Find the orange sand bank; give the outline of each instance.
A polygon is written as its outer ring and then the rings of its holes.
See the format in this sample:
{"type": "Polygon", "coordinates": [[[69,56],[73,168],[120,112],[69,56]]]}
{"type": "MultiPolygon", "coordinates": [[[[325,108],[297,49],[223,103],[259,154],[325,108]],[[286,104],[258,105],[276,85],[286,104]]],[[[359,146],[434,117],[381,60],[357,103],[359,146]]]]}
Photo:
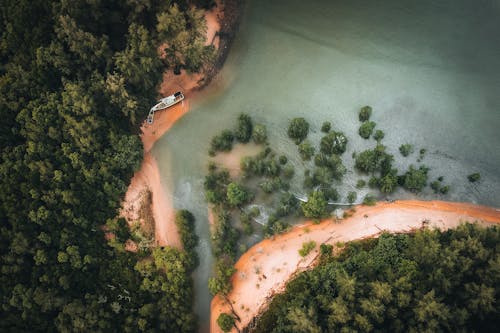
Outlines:
{"type": "MultiPolygon", "coordinates": [[[[171,192],[166,193],[161,183],[160,173],[155,159],[150,152],[156,141],[168,131],[183,115],[189,111],[189,104],[188,100],[198,88],[203,76],[202,74],[189,74],[183,71],[181,75],[173,75],[172,70],[163,74],[163,80],[159,90],[160,96],[168,96],[181,89],[188,99],[170,108],[155,113],[153,124],[143,124],[141,138],[144,148],[144,158],[140,170],[136,172],[130,183],[122,206],[121,215],[131,222],[139,219],[139,213],[142,195],[147,188],[152,192],[152,210],[155,223],[155,242],[161,246],[168,245],[180,248],[181,244],[176,225],[174,224],[175,214],[171,192]]],[[[218,48],[218,39],[215,35],[220,28],[223,8],[217,0],[217,6],[204,14],[207,24],[207,45],[213,42],[218,48]]]]}
{"type": "MultiPolygon", "coordinates": [[[[457,226],[463,221],[476,221],[483,225],[489,225],[500,222],[500,210],[466,203],[457,203],[437,201],[421,201],[409,200],[390,203],[382,202],[373,207],[365,206],[356,207],[357,211],[350,218],[337,222],[328,220],[316,225],[309,223],[293,228],[290,232],[278,236],[273,239],[267,239],[255,245],[242,256],[235,265],[237,272],[232,276],[233,289],[228,298],[233,305],[235,311],[242,320],[236,324],[240,329],[246,327],[252,319],[264,310],[274,294],[284,291],[286,284],[295,273],[309,269],[313,265],[320,244],[325,243],[334,244],[339,241],[344,242],[365,238],[378,236],[381,231],[404,232],[422,227],[424,220],[429,227],[437,227],[443,230],[457,226]],[[316,242],[316,249],[303,259],[298,253],[303,243],[312,240],[316,242]]],[[[217,296],[213,299],[211,306],[211,333],[222,332],[215,321],[222,312],[230,313],[230,307],[221,297],[217,296]]]]}

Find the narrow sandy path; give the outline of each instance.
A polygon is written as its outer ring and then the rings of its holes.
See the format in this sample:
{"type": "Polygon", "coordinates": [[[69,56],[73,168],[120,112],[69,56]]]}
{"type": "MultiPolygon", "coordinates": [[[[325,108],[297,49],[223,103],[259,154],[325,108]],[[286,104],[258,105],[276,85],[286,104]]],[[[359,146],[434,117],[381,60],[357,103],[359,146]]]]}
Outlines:
{"type": "MultiPolygon", "coordinates": [[[[175,221],[175,209],[173,203],[172,190],[165,191],[166,184],[162,184],[157,161],[150,152],[156,141],[161,137],[184,115],[189,111],[189,98],[192,98],[195,92],[199,87],[199,82],[202,78],[203,74],[189,74],[184,71],[179,75],[173,75],[172,70],[163,74],[163,80],[159,90],[159,96],[168,96],[180,90],[187,96],[186,100],[170,108],[155,113],[153,124],[143,124],[141,138],[144,148],[144,158],[140,169],[133,176],[125,197],[120,214],[130,222],[138,220],[142,196],[145,190],[150,190],[152,194],[152,203],[151,207],[155,223],[155,240],[157,245],[163,246],[167,245],[181,248],[181,243],[175,221]]],[[[218,40],[215,33],[220,30],[220,20],[222,20],[223,8],[217,0],[218,6],[205,13],[205,18],[207,22],[207,45],[214,41],[214,45],[218,48],[218,40]]]]}
{"type": "MultiPolygon", "coordinates": [[[[437,227],[443,230],[455,227],[464,221],[477,221],[482,225],[491,225],[495,223],[500,223],[500,210],[492,208],[465,203],[456,203],[437,201],[419,201],[409,200],[390,203],[382,202],[373,207],[365,206],[356,207],[357,211],[350,218],[337,222],[328,220],[316,225],[309,223],[293,228],[290,232],[271,239],[267,239],[255,245],[242,256],[235,265],[237,272],[232,276],[233,290],[228,297],[241,321],[237,323],[239,329],[247,326],[251,320],[265,308],[274,294],[282,292],[290,278],[297,272],[306,270],[313,265],[320,244],[325,243],[331,244],[378,236],[381,231],[404,232],[421,227],[424,220],[428,221],[427,226],[432,227],[437,227]],[[304,242],[314,240],[317,248],[304,258],[299,256],[298,251],[304,242]]],[[[222,332],[215,321],[222,312],[230,313],[230,307],[221,297],[215,296],[211,305],[211,333],[222,332]]]]}

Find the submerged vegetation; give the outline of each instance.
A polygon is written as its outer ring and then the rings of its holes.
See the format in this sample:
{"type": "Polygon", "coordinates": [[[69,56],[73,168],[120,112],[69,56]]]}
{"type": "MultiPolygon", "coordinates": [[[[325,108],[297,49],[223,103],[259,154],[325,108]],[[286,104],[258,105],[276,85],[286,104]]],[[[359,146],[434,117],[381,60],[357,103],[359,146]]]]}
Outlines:
{"type": "MultiPolygon", "coordinates": [[[[297,154],[306,168],[303,179],[303,190],[308,192],[307,198],[301,198],[290,192],[290,182],[295,176],[295,171],[290,158],[275,152],[267,141],[265,125],[255,124],[249,115],[242,114],[237,118],[236,130],[224,130],[213,138],[209,152],[211,156],[217,151],[226,151],[232,148],[233,141],[244,143],[252,139],[263,147],[257,155],[243,157],[240,164],[241,176],[232,179],[228,171],[210,162],[204,184],[207,201],[213,205],[214,223],[212,227],[212,240],[213,252],[217,258],[215,266],[215,276],[209,280],[210,289],[213,294],[220,293],[224,295],[230,292],[231,285],[229,281],[233,271],[233,265],[238,257],[247,247],[249,236],[260,231],[266,238],[288,230],[290,218],[304,217],[318,222],[331,216],[336,204],[348,205],[355,204],[359,194],[353,190],[339,193],[339,186],[348,171],[343,162],[343,154],[347,151],[349,140],[343,132],[333,128],[330,122],[324,122],[321,127],[322,137],[317,144],[307,137],[312,126],[303,118],[295,118],[290,121],[287,132],[288,136],[297,146],[297,154]],[[247,237],[246,244],[238,244],[242,237],[247,237]],[[265,207],[267,218],[258,207],[265,207]],[[261,227],[256,222],[265,224],[261,227]]],[[[352,154],[355,170],[361,175],[368,175],[368,186],[375,191],[365,195],[359,199],[364,205],[375,205],[377,200],[377,190],[383,194],[393,193],[398,187],[416,193],[421,192],[428,184],[428,168],[424,165],[411,165],[407,171],[399,172],[394,166],[395,157],[382,142],[385,134],[382,130],[377,130],[374,136],[376,147],[352,154]]],[[[369,120],[372,115],[372,109],[364,106],[359,113],[359,117],[367,131],[362,137],[369,138],[376,124],[369,120]]],[[[442,184],[442,177],[437,183],[431,183],[431,188],[435,193],[448,194],[449,186],[442,184]]],[[[366,186],[367,180],[358,179],[355,189],[362,189],[366,186]]],[[[421,150],[419,160],[423,159],[426,150],[421,150]]],[[[413,147],[409,145],[403,145],[405,151],[413,147]]]]}
{"type": "Polygon", "coordinates": [[[413,234],[381,235],[379,239],[373,239],[348,243],[339,256],[331,253],[332,248],[321,245],[321,260],[317,268],[299,275],[287,285],[285,293],[275,296],[268,308],[257,321],[254,332],[378,332],[382,331],[399,332],[495,332],[500,323],[498,298],[500,294],[499,256],[500,228],[494,227],[485,229],[471,224],[464,224],[457,228],[443,232],[436,230],[420,230],[413,234]]]}

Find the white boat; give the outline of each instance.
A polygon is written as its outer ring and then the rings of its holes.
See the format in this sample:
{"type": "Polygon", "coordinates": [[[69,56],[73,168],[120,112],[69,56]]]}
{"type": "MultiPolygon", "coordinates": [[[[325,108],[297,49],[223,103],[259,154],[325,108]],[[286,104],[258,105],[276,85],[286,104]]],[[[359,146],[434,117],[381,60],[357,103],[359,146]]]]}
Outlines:
{"type": "Polygon", "coordinates": [[[147,123],[152,125],[154,117],[154,112],[168,108],[180,102],[185,98],[182,92],[178,91],[172,95],[162,98],[156,105],[151,108],[147,118],[147,123]]]}

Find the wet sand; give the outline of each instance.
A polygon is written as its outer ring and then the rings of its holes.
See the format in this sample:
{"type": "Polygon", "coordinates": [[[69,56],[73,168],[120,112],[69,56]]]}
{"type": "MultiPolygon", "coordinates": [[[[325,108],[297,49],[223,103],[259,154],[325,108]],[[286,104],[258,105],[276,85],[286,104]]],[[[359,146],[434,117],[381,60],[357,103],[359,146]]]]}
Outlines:
{"type": "MultiPolygon", "coordinates": [[[[236,324],[241,329],[247,326],[255,316],[264,311],[273,295],[284,291],[287,282],[297,273],[309,269],[314,265],[321,243],[333,244],[371,237],[377,237],[382,231],[399,232],[407,232],[422,227],[424,222],[429,227],[436,227],[442,230],[455,227],[464,221],[474,221],[485,226],[500,223],[500,210],[492,208],[465,203],[458,203],[438,201],[426,201],[406,200],[408,201],[382,202],[373,207],[365,206],[356,207],[356,211],[351,217],[337,222],[326,220],[319,224],[315,225],[310,222],[294,228],[289,232],[271,239],[267,239],[255,245],[242,256],[235,265],[237,272],[232,276],[233,289],[228,297],[241,321],[236,324]],[[312,240],[316,242],[316,248],[305,258],[300,257],[298,252],[303,243],[312,240]]],[[[221,297],[217,296],[211,302],[211,333],[222,332],[215,321],[222,312],[230,313],[230,307],[221,297]]]]}
{"type": "MultiPolygon", "coordinates": [[[[165,191],[164,186],[161,182],[160,172],[156,160],[150,152],[157,140],[162,136],[184,115],[189,111],[189,100],[198,89],[204,74],[189,74],[184,71],[179,75],[174,75],[171,70],[163,73],[163,79],[159,91],[159,96],[168,96],[179,90],[183,91],[187,98],[179,104],[162,111],[155,112],[153,124],[143,123],[140,136],[144,149],[144,158],[140,169],[133,176],[125,197],[120,214],[130,222],[140,219],[139,212],[143,193],[148,189],[152,194],[152,210],[155,223],[155,241],[157,245],[162,246],[168,245],[178,248],[182,247],[175,221],[175,209],[173,204],[172,191],[165,191]]],[[[207,24],[207,45],[213,42],[218,47],[218,40],[215,33],[220,30],[220,23],[223,7],[219,5],[204,13],[207,24]]],[[[132,245],[128,243],[127,248],[134,249],[132,245]]]]}

